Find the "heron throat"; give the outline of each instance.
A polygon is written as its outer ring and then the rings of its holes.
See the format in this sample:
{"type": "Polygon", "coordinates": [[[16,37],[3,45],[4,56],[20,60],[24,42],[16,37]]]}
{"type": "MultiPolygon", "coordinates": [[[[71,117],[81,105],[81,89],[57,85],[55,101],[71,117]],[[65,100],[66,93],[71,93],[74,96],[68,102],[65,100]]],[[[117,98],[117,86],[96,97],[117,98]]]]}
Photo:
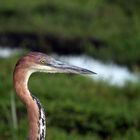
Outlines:
{"type": "Polygon", "coordinates": [[[39,113],[38,111],[39,115],[38,126],[38,133],[37,140],[45,140],[46,128],[46,122],[44,109],[41,104],[39,100],[39,99],[32,95],[32,97],[36,104],[38,108],[39,113]]]}

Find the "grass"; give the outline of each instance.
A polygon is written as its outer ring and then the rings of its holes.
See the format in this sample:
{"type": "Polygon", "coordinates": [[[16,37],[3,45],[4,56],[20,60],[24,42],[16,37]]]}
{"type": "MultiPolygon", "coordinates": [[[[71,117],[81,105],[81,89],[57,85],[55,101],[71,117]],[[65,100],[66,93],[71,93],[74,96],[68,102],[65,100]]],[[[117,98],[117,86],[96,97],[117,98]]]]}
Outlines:
{"type": "MultiPolygon", "coordinates": [[[[128,139],[138,140],[140,135],[139,136],[140,126],[140,113],[139,109],[140,99],[140,90],[139,83],[136,84],[128,83],[123,87],[119,87],[111,86],[106,83],[102,82],[96,82],[89,79],[85,77],[68,75],[60,74],[43,74],[39,73],[33,75],[30,80],[29,85],[30,90],[35,96],[39,98],[43,105],[45,109],[47,116],[47,139],[53,140],[62,139],[84,140],[89,140],[93,139],[100,140],[104,139],[107,140],[130,140],[128,139]]],[[[26,110],[16,97],[16,105],[18,121],[18,129],[14,131],[13,127],[11,115],[11,111],[10,98],[9,94],[14,93],[12,85],[12,73],[15,64],[17,60],[20,56],[16,56],[9,59],[0,59],[0,66],[1,70],[0,74],[0,78],[2,82],[0,85],[0,91],[1,95],[0,102],[1,113],[0,118],[0,139],[14,140],[21,139],[25,139],[27,134],[27,127],[28,127],[26,114],[26,110]]]]}

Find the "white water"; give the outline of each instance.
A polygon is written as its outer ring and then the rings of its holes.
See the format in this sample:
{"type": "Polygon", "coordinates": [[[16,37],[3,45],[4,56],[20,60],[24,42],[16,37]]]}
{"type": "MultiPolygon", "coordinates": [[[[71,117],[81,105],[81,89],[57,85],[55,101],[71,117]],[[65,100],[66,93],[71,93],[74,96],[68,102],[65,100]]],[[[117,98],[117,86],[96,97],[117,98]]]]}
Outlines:
{"type": "Polygon", "coordinates": [[[109,83],[114,85],[123,86],[127,80],[128,81],[134,82],[138,81],[138,75],[135,74],[131,72],[125,67],[119,66],[115,64],[111,63],[105,64],[100,61],[87,56],[81,55],[82,56],[77,55],[79,56],[61,56],[60,59],[68,63],[85,68],[86,68],[93,71],[97,73],[97,75],[95,75],[89,76],[92,78],[96,80],[103,80],[109,82],[109,83]]]}
{"type": "MultiPolygon", "coordinates": [[[[89,76],[92,78],[96,80],[102,80],[106,81],[110,84],[121,86],[123,86],[124,85],[126,81],[137,82],[138,80],[138,73],[137,75],[131,72],[125,67],[120,66],[112,63],[105,64],[100,61],[84,55],[79,55],[75,56],[57,56],[59,59],[68,63],[81,67],[91,70],[97,73],[97,75],[95,75],[89,76]]],[[[0,56],[1,58],[5,58],[10,57],[10,56],[20,52],[22,50],[16,49],[4,48],[0,48],[0,56]]]]}
{"type": "Polygon", "coordinates": [[[11,49],[10,47],[4,48],[0,47],[0,58],[6,58],[12,56],[10,55],[14,55],[14,54],[19,52],[19,49],[11,49]]]}

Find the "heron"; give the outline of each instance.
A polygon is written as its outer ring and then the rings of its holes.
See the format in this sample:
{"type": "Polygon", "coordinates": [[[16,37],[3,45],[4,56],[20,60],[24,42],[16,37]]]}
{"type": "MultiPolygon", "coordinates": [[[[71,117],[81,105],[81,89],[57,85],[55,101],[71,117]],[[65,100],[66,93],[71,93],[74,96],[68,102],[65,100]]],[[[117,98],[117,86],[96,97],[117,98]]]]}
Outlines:
{"type": "Polygon", "coordinates": [[[13,77],[13,83],[16,93],[16,94],[19,99],[23,104],[26,108],[27,112],[28,124],[28,133],[27,140],[45,140],[46,130],[46,123],[44,110],[38,98],[31,94],[28,88],[28,80],[32,73],[36,72],[55,73],[64,73],[83,74],[95,74],[95,72],[82,68],[65,63],[66,62],[59,61],[53,58],[52,57],[40,52],[29,52],[29,53],[20,58],[17,62],[14,70],[13,77]]]}

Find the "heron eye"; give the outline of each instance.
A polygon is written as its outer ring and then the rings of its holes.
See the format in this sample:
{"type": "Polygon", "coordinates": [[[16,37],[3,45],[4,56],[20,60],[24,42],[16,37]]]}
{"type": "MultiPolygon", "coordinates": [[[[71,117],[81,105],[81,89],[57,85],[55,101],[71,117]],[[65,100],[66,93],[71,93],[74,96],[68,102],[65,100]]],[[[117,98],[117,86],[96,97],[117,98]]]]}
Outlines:
{"type": "Polygon", "coordinates": [[[45,59],[41,59],[40,62],[41,64],[45,64],[45,59]]]}

